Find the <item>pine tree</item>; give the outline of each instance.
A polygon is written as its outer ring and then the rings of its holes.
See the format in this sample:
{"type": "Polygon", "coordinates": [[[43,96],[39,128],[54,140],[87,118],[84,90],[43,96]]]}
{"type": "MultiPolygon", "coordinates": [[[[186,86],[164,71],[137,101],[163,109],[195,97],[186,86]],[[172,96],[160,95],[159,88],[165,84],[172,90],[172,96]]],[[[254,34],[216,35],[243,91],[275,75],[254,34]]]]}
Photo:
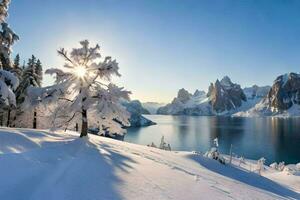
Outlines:
{"type": "Polygon", "coordinates": [[[21,78],[22,76],[23,70],[20,65],[20,58],[19,54],[17,54],[14,60],[13,67],[13,69],[11,70],[17,77],[21,82],[21,78]]]}
{"type": "Polygon", "coordinates": [[[39,87],[43,86],[42,85],[43,73],[42,64],[40,60],[38,59],[35,66],[35,75],[36,81],[39,87]]]}
{"type": "Polygon", "coordinates": [[[20,84],[16,92],[17,100],[17,104],[21,105],[24,101],[26,96],[26,92],[27,90],[30,86],[35,87],[39,87],[35,73],[36,69],[35,70],[36,63],[36,59],[34,55],[32,55],[32,57],[28,59],[27,65],[24,70],[22,75],[20,84]]]}
{"type": "Polygon", "coordinates": [[[0,36],[0,68],[1,66],[0,73],[0,101],[1,119],[1,123],[3,123],[3,114],[7,113],[7,124],[9,127],[10,121],[10,114],[11,108],[16,106],[16,101],[14,91],[18,86],[19,82],[17,78],[13,74],[9,72],[13,68],[10,56],[12,51],[11,48],[15,41],[19,40],[19,38],[10,28],[6,22],[6,19],[8,15],[8,9],[10,0],[2,0],[0,4],[0,21],[1,25],[0,36]]]}

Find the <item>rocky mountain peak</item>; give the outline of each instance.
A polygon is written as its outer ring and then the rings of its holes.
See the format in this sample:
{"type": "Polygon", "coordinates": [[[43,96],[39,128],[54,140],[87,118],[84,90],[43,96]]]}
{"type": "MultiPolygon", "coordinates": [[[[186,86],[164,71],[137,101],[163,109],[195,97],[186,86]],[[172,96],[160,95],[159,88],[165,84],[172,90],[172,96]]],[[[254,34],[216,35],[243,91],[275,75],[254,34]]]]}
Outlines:
{"type": "Polygon", "coordinates": [[[220,83],[221,85],[226,87],[230,87],[234,84],[230,81],[232,80],[227,76],[224,76],[221,80],[220,83]]]}
{"type": "Polygon", "coordinates": [[[268,94],[269,106],[276,110],[280,111],[289,109],[292,105],[296,104],[300,105],[300,74],[294,73],[290,73],[282,75],[281,75],[276,78],[273,85],[268,94]]]}
{"type": "Polygon", "coordinates": [[[188,91],[183,88],[179,90],[177,96],[178,97],[173,100],[174,102],[174,100],[179,101],[183,103],[186,103],[189,99],[190,101],[191,96],[192,96],[188,91]]]}
{"type": "Polygon", "coordinates": [[[214,111],[219,112],[228,111],[236,108],[241,106],[242,105],[242,101],[246,101],[246,97],[243,91],[240,86],[240,85],[232,83],[229,77],[227,76],[226,76],[220,81],[217,79],[215,83],[211,83],[209,87],[208,95],[210,103],[214,111]]]}

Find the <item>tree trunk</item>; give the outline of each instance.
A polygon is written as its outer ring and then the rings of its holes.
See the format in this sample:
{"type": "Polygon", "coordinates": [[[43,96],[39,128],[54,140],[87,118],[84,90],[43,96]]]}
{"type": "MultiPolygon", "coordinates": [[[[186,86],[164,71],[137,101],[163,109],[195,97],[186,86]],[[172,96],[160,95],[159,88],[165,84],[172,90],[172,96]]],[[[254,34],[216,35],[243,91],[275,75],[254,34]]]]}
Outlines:
{"type": "Polygon", "coordinates": [[[0,115],[0,123],[2,127],[3,125],[3,111],[0,115]]]}
{"type": "Polygon", "coordinates": [[[10,125],[10,119],[11,111],[9,107],[8,112],[7,118],[7,122],[6,126],[9,127],[10,125]]]}
{"type": "Polygon", "coordinates": [[[37,114],[35,110],[34,112],[33,125],[33,129],[36,129],[37,127],[37,114]]]}
{"type": "Polygon", "coordinates": [[[75,128],[76,133],[78,130],[78,123],[76,123],[75,128]]]}
{"type": "Polygon", "coordinates": [[[82,110],[82,122],[81,133],[80,137],[87,136],[88,132],[88,127],[87,114],[87,110],[83,109],[82,110]]]}

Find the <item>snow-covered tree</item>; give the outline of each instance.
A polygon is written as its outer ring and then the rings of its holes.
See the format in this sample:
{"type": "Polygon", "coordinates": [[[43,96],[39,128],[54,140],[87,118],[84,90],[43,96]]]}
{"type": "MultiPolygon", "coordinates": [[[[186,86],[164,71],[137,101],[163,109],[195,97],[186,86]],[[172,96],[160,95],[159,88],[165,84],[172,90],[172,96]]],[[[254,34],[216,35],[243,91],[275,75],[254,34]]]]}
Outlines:
{"type": "Polygon", "coordinates": [[[6,22],[6,18],[8,15],[8,7],[11,0],[2,0],[0,4],[0,21],[1,25],[0,36],[0,68],[1,66],[0,75],[0,97],[1,125],[3,124],[3,116],[6,111],[7,113],[7,125],[9,125],[11,107],[16,106],[15,96],[14,91],[18,86],[19,82],[15,75],[7,70],[12,70],[12,63],[10,57],[12,51],[11,46],[20,38],[11,30],[6,22]]]}
{"type": "Polygon", "coordinates": [[[257,162],[257,170],[260,175],[261,175],[261,172],[265,169],[264,166],[266,159],[262,157],[263,158],[260,158],[257,162]]]}
{"type": "MultiPolygon", "coordinates": [[[[120,76],[118,63],[110,57],[101,58],[99,44],[91,48],[89,41],[85,40],[80,42],[81,48],[75,48],[69,53],[62,47],[57,53],[65,60],[65,64],[62,69],[54,68],[46,70],[46,74],[55,75],[56,80],[54,86],[47,87],[40,91],[32,90],[29,95],[30,97],[38,95],[42,103],[47,104],[51,103],[56,105],[58,110],[52,112],[62,120],[65,119],[62,124],[69,125],[72,121],[81,120],[81,137],[88,135],[88,122],[99,127],[100,133],[113,134],[122,134],[126,131],[121,127],[129,125],[129,115],[125,109],[120,104],[120,99],[125,99],[129,100],[129,96],[130,92],[121,87],[118,87],[111,82],[112,76],[120,76]]],[[[36,98],[30,100],[31,104],[36,103],[36,98]]]]}
{"type": "Polygon", "coordinates": [[[40,60],[38,59],[36,63],[35,64],[35,71],[36,81],[39,87],[40,87],[42,86],[43,72],[42,64],[40,60]]]}
{"type": "Polygon", "coordinates": [[[12,69],[12,63],[10,57],[12,51],[11,47],[14,43],[15,41],[19,40],[19,38],[9,26],[6,22],[6,18],[8,15],[8,9],[10,1],[11,0],[2,0],[2,2],[0,4],[0,21],[1,25],[0,38],[0,55],[1,65],[4,70],[8,70],[12,69]]]}
{"type": "Polygon", "coordinates": [[[31,87],[41,87],[42,79],[42,65],[40,61],[40,60],[35,59],[37,58],[33,54],[28,60],[27,66],[23,69],[23,73],[22,73],[20,86],[18,87],[16,92],[18,108],[16,120],[18,125],[22,127],[27,127],[36,128],[37,126],[37,116],[38,106],[32,107],[32,109],[24,108],[23,104],[27,95],[28,95],[28,89],[31,87]]]}
{"type": "MultiPolygon", "coordinates": [[[[30,86],[35,87],[41,87],[42,76],[38,74],[43,73],[37,68],[37,64],[38,64],[35,56],[33,54],[32,57],[28,59],[28,61],[27,65],[24,70],[21,78],[21,82],[19,87],[18,87],[16,92],[17,96],[17,100],[18,104],[19,104],[23,103],[27,94],[26,95],[27,90],[30,86]]],[[[39,60],[39,65],[41,66],[40,62],[39,60]]]]}
{"type": "Polygon", "coordinates": [[[13,64],[13,69],[10,71],[12,72],[16,75],[19,80],[21,79],[23,71],[20,65],[20,57],[18,53],[15,57],[13,64]]]}

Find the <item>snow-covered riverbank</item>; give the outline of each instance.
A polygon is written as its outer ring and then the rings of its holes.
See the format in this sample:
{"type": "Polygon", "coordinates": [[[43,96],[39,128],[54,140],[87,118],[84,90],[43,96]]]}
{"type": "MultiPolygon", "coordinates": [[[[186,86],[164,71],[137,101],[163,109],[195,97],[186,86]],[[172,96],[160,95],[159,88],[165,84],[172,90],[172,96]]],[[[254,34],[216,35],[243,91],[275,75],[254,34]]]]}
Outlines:
{"type": "Polygon", "coordinates": [[[1,128],[0,133],[0,199],[68,199],[73,200],[80,199],[300,199],[300,176],[290,175],[286,172],[278,172],[269,168],[260,176],[247,170],[243,165],[239,168],[228,165],[222,165],[216,161],[204,157],[191,152],[169,152],[145,146],[137,145],[92,135],[85,139],[79,138],[77,134],[72,132],[52,132],[40,130],[18,129],[9,129],[1,128]]]}

